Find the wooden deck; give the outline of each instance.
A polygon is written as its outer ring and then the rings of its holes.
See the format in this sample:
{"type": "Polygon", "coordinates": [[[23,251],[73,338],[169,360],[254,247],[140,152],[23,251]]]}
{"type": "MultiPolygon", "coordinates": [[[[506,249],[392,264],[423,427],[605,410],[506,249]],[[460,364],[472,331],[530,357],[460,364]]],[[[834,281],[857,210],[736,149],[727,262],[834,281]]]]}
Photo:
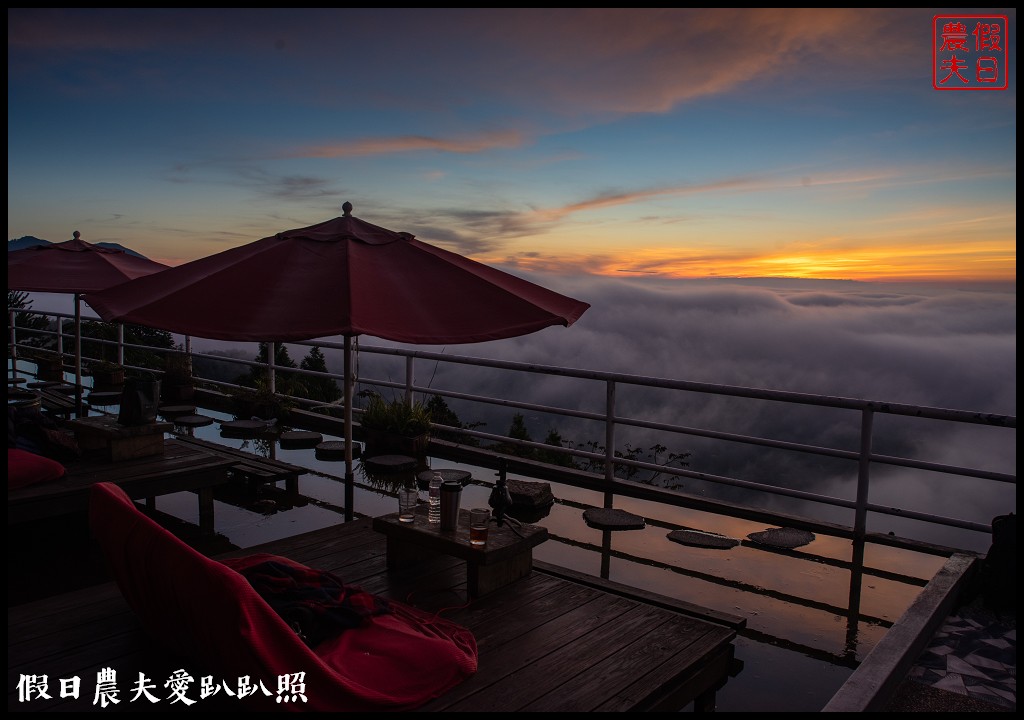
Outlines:
{"type": "MultiPolygon", "coordinates": [[[[440,555],[403,570],[387,570],[384,536],[372,529],[372,519],[362,519],[231,554],[275,553],[332,573],[370,592],[432,610],[473,630],[479,649],[479,672],[454,689],[423,707],[422,711],[677,711],[691,706],[696,710],[713,710],[715,693],[736,670],[733,641],[743,619],[707,612],[720,623],[693,616],[701,610],[661,596],[630,597],[623,587],[537,563],[528,576],[469,602],[466,595],[466,562],[440,555]]],[[[123,702],[111,710],[183,710],[242,709],[240,700],[198,699],[198,687],[188,693],[198,701],[187,709],[165,700],[153,706],[145,700],[130,702],[130,687],[141,671],[156,682],[183,666],[199,679],[204,673],[161,651],[145,635],[114,584],[104,584],[8,609],[8,709],[14,711],[101,710],[92,703],[98,670],[109,666],[118,672],[123,702]],[[17,687],[22,676],[44,674],[50,678],[51,698],[21,702],[17,687]],[[60,698],[58,678],[81,677],[81,699],[60,698]]]]}

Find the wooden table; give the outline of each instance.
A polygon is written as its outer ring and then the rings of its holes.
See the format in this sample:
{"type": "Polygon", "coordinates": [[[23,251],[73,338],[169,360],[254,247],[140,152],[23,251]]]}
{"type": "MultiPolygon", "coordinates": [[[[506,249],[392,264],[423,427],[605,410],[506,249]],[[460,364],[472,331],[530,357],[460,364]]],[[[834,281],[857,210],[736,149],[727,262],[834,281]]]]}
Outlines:
{"type": "Polygon", "coordinates": [[[144,499],[152,507],[157,496],[192,490],[198,494],[200,530],[205,534],[214,534],[213,488],[229,481],[229,471],[238,461],[207,451],[200,447],[175,440],[165,440],[160,454],[113,462],[103,457],[85,457],[65,464],[66,476],[60,479],[28,486],[8,493],[8,525],[87,511],[90,485],[99,482],[111,482],[119,486],[133,499],[144,499]]]}
{"type": "Polygon", "coordinates": [[[387,566],[392,569],[402,569],[419,563],[426,557],[437,554],[447,555],[465,561],[467,570],[467,591],[470,599],[479,597],[526,576],[532,568],[532,548],[549,539],[547,528],[533,525],[524,525],[514,528],[506,522],[501,528],[494,521],[490,524],[487,542],[484,546],[472,546],[469,541],[469,510],[460,509],[458,525],[456,531],[442,531],[439,523],[433,524],[427,520],[427,506],[418,506],[413,523],[405,523],[398,521],[398,512],[373,519],[373,528],[387,537],[387,566]]]}

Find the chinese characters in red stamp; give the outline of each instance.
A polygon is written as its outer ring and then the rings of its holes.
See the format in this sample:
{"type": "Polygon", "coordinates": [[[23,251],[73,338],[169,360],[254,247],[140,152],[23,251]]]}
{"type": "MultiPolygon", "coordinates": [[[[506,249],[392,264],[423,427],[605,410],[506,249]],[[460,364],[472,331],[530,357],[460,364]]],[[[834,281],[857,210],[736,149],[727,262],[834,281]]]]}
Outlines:
{"type": "Polygon", "coordinates": [[[1008,86],[1008,17],[1003,15],[938,15],[933,18],[933,88],[940,90],[1005,90],[1008,86]]]}

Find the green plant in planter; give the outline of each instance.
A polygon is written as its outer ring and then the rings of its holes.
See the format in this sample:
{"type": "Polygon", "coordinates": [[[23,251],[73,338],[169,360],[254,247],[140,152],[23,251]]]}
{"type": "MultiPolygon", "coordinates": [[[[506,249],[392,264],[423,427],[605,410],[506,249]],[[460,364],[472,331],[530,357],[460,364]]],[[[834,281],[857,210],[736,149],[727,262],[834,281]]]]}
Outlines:
{"type": "Polygon", "coordinates": [[[365,391],[359,394],[367,400],[360,419],[360,426],[369,449],[376,453],[395,453],[419,456],[425,453],[429,439],[431,416],[424,403],[408,401],[404,398],[396,398],[389,401],[385,399],[378,393],[371,391],[365,391]]]}
{"type": "Polygon", "coordinates": [[[286,418],[290,409],[294,407],[294,403],[290,399],[272,392],[266,384],[258,383],[256,388],[240,388],[231,392],[232,398],[233,411],[237,419],[247,420],[254,417],[266,420],[273,419],[282,420],[286,418]]]}
{"type": "Polygon", "coordinates": [[[419,402],[410,402],[403,398],[397,398],[390,401],[386,400],[377,392],[365,391],[359,394],[367,399],[360,421],[363,429],[373,429],[408,437],[412,437],[428,433],[430,429],[430,415],[425,405],[419,402]]]}

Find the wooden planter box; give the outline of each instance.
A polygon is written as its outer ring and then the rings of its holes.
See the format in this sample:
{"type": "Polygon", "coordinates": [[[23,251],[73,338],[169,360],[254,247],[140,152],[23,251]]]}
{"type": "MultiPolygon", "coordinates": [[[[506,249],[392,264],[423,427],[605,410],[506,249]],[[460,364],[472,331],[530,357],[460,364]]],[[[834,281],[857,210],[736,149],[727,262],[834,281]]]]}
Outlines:
{"type": "Polygon", "coordinates": [[[119,368],[115,369],[100,369],[90,371],[93,379],[94,388],[117,388],[124,385],[125,377],[125,372],[124,368],[119,368]]]}
{"type": "Polygon", "coordinates": [[[33,358],[32,360],[37,364],[37,378],[41,381],[63,381],[63,363],[60,357],[52,356],[54,357],[33,358]]]}
{"type": "Polygon", "coordinates": [[[164,404],[173,404],[192,403],[195,395],[195,389],[194,385],[190,383],[185,384],[179,383],[174,384],[162,384],[161,399],[164,404]]]}
{"type": "Polygon", "coordinates": [[[153,423],[130,427],[119,424],[114,418],[99,416],[73,419],[67,423],[73,430],[80,449],[83,453],[101,453],[109,462],[119,462],[137,458],[164,454],[164,434],[172,429],[173,425],[169,422],[153,423]]]}
{"type": "Polygon", "coordinates": [[[403,455],[418,458],[425,457],[429,445],[429,434],[425,433],[417,436],[404,436],[375,429],[369,429],[363,428],[363,433],[366,446],[366,455],[370,457],[377,455],[403,455]]]}

